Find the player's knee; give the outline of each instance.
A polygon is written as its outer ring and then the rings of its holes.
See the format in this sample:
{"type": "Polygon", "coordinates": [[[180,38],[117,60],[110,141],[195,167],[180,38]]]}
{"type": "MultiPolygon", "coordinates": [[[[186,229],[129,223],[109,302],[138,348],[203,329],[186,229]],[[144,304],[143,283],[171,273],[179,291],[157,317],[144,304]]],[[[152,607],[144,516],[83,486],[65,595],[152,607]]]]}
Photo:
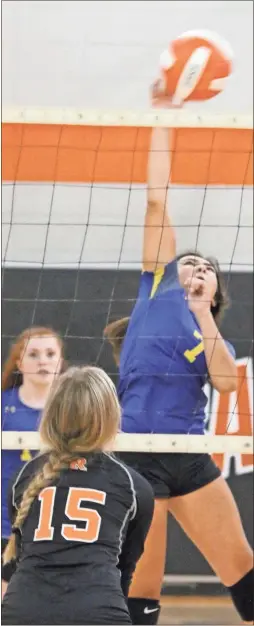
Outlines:
{"type": "Polygon", "coordinates": [[[249,572],[242,577],[239,581],[232,586],[228,588],[231,594],[232,599],[235,606],[242,620],[246,622],[253,622],[254,618],[254,599],[253,595],[254,583],[254,567],[249,572]]]}
{"type": "Polygon", "coordinates": [[[253,565],[253,552],[250,546],[244,546],[237,550],[232,550],[233,554],[230,554],[230,558],[221,565],[221,570],[218,570],[218,575],[220,578],[222,583],[228,588],[233,587],[235,583],[244,577],[246,573],[252,569],[253,565]]]}
{"type": "Polygon", "coordinates": [[[160,605],[158,600],[149,599],[143,598],[128,598],[128,606],[131,619],[133,625],[157,625],[160,613],[160,605]]]}

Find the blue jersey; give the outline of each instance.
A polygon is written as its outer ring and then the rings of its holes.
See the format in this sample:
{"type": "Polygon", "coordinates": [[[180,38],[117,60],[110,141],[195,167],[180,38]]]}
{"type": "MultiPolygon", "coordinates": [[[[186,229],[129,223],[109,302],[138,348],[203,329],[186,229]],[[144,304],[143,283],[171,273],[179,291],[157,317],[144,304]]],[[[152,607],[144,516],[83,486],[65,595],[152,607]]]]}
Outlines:
{"type": "MultiPolygon", "coordinates": [[[[19,397],[19,388],[12,388],[2,392],[2,431],[36,431],[38,427],[40,416],[40,411],[27,406],[22,403],[19,397]]],[[[2,537],[9,537],[11,529],[8,512],[7,499],[8,486],[11,478],[27,461],[31,460],[36,452],[28,450],[2,450],[2,474],[1,478],[2,490],[2,537]]]]}
{"type": "MultiPolygon", "coordinates": [[[[194,314],[189,310],[184,291],[178,282],[177,261],[172,261],[162,271],[154,273],[146,272],[142,274],[138,298],[129,323],[121,354],[118,392],[122,410],[122,429],[125,432],[141,433],[204,434],[207,398],[203,390],[204,386],[208,379],[208,373],[201,331],[194,314]]],[[[233,347],[228,344],[231,353],[235,355],[233,347]]]]}

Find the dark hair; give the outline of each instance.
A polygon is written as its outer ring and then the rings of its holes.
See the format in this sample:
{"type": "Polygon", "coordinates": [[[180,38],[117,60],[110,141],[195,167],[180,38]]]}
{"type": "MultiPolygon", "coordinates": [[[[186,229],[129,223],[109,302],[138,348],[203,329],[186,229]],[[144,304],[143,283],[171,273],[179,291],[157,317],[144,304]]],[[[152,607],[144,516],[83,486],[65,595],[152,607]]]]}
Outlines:
{"type": "Polygon", "coordinates": [[[220,323],[226,310],[230,306],[230,301],[217,258],[212,257],[203,255],[198,251],[194,250],[188,250],[183,252],[182,252],[176,256],[176,260],[178,261],[187,256],[192,256],[206,259],[213,267],[215,271],[217,280],[217,290],[215,296],[215,305],[211,305],[211,312],[217,324],[220,323]]]}
{"type": "Polygon", "coordinates": [[[121,350],[124,338],[126,334],[130,318],[131,317],[125,317],[110,323],[104,330],[104,335],[107,339],[111,345],[113,349],[113,356],[115,361],[118,366],[119,363],[121,350]]]}
{"type": "MultiPolygon", "coordinates": [[[[187,256],[194,256],[200,258],[205,258],[215,269],[217,280],[217,290],[215,296],[215,305],[211,305],[211,312],[217,324],[221,322],[224,313],[230,303],[229,297],[225,285],[217,259],[211,257],[207,257],[195,250],[188,250],[181,253],[176,256],[176,262],[187,256]]],[[[124,338],[126,334],[130,318],[131,317],[125,317],[111,323],[104,329],[104,335],[112,346],[114,359],[117,365],[119,364],[121,350],[124,338]]]]}

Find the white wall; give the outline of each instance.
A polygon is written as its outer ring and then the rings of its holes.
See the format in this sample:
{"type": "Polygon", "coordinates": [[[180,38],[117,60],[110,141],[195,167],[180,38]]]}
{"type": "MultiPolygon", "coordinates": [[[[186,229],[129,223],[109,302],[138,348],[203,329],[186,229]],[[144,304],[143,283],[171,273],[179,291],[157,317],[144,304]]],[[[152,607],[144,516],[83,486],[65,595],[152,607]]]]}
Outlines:
{"type": "Polygon", "coordinates": [[[213,109],[228,112],[251,112],[253,107],[253,1],[185,0],[101,0],[3,0],[3,106],[61,106],[107,108],[113,107],[126,108],[144,107],[147,103],[148,86],[157,73],[159,55],[174,37],[189,29],[205,28],[216,31],[230,42],[235,54],[235,72],[225,92],[206,105],[213,109]]]}

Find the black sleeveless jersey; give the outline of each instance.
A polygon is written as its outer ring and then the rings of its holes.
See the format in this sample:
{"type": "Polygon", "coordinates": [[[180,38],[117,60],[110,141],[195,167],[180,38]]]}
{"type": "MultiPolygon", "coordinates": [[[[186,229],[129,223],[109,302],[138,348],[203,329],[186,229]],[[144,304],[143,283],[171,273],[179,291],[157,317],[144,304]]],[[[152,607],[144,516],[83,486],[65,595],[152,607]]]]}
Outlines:
{"type": "MultiPolygon", "coordinates": [[[[131,623],[125,601],[136,564],[143,551],[145,538],[151,522],[153,511],[153,492],[147,481],[132,469],[126,466],[115,457],[108,454],[82,455],[51,484],[43,488],[32,504],[21,531],[17,531],[18,561],[16,572],[12,577],[3,603],[2,624],[123,624],[131,623]]],[[[20,472],[12,485],[10,497],[10,514],[14,527],[16,513],[25,490],[32,478],[47,459],[47,455],[41,455],[27,464],[20,472]]]]}

